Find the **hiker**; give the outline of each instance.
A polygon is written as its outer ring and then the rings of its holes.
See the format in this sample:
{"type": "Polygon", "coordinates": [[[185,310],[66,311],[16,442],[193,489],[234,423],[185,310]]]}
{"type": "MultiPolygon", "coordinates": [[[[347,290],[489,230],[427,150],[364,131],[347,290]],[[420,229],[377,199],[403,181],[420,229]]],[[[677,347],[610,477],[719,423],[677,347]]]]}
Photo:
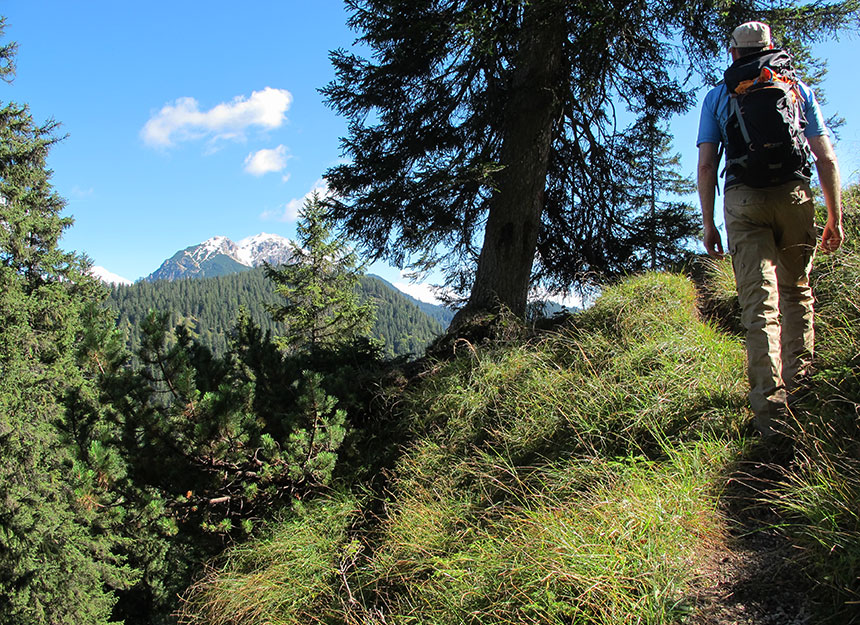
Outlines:
{"type": "Polygon", "coordinates": [[[715,195],[722,149],[726,152],[724,195],[725,225],[746,335],[750,401],[756,428],[765,440],[776,440],[778,424],[789,414],[787,401],[811,366],[813,347],[813,299],[809,278],[817,239],[810,182],[810,149],[815,163],[827,211],[827,220],[819,246],[825,254],[837,250],[843,242],[840,177],[836,157],[818,104],[812,90],[795,77],[788,53],[773,48],[768,24],[748,21],[733,30],[729,51],[733,62],[721,82],[705,96],[697,139],[698,153],[697,183],[704,224],[703,243],[709,256],[722,259],[725,250],[714,222],[715,195]],[[782,140],[760,135],[782,131],[782,140]]]}

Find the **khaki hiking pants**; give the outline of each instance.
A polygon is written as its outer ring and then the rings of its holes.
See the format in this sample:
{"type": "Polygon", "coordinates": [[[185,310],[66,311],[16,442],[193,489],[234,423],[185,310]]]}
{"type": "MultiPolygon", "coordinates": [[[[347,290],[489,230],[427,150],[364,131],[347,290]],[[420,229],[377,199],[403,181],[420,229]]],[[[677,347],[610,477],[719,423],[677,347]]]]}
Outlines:
{"type": "Polygon", "coordinates": [[[772,434],[773,420],[785,415],[786,395],[811,365],[814,339],[813,320],[813,299],[809,278],[817,238],[814,226],[814,211],[811,190],[805,181],[794,181],[776,187],[757,189],[742,185],[726,189],[724,204],[726,229],[742,314],[742,322],[747,332],[746,343],[750,391],[749,400],[755,416],[755,425],[763,435],[772,434]]]}

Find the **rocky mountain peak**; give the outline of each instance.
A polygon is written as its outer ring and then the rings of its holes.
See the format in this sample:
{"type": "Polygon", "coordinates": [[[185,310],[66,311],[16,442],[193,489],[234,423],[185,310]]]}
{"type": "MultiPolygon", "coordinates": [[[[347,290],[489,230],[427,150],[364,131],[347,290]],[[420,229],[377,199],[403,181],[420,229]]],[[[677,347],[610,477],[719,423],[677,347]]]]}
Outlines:
{"type": "Polygon", "coordinates": [[[223,236],[215,236],[198,245],[192,246],[178,252],[162,263],[158,270],[147,276],[146,280],[172,280],[189,277],[208,277],[231,274],[268,263],[272,265],[279,265],[289,262],[292,257],[291,245],[289,240],[279,235],[261,233],[241,240],[238,244],[223,236]]]}

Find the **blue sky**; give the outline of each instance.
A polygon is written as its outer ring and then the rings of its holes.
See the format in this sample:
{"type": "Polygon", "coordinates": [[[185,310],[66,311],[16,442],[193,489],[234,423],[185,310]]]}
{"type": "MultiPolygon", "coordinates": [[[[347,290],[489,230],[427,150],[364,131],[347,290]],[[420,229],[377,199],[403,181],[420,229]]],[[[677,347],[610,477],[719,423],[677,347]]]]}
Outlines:
{"type": "MultiPolygon", "coordinates": [[[[237,241],[261,231],[294,237],[296,210],[307,193],[320,186],[322,173],[340,159],[339,137],[345,134],[346,123],[325,106],[317,90],[334,77],[327,53],[334,48],[351,46],[356,36],[345,25],[347,17],[341,0],[253,0],[243,3],[152,0],[144,3],[3,0],[0,13],[7,17],[6,39],[18,41],[17,76],[11,85],[0,84],[0,100],[28,103],[37,122],[55,117],[69,137],[55,148],[49,160],[56,189],[65,199],[76,224],[63,236],[62,247],[84,252],[97,264],[132,280],[149,274],[176,251],[220,234],[237,241]]],[[[856,179],[860,161],[859,81],[854,80],[857,37],[818,48],[831,59],[831,76],[825,84],[829,101],[824,115],[839,113],[849,120],[837,148],[845,179],[856,179]]],[[[673,122],[676,149],[682,154],[685,173],[694,173],[697,111],[673,122]]],[[[377,264],[372,271],[393,282],[403,282],[397,271],[377,264]]]]}

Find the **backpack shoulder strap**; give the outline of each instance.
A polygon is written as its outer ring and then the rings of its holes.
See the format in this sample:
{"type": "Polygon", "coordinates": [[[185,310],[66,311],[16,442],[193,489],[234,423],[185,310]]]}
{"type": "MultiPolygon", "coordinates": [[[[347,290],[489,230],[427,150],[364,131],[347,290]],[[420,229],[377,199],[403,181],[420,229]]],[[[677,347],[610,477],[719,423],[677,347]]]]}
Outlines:
{"type": "Polygon", "coordinates": [[[730,97],[729,101],[730,111],[730,115],[734,114],[737,120],[739,128],[744,139],[747,144],[751,143],[751,138],[742,113],[738,98],[734,97],[730,97]]]}

